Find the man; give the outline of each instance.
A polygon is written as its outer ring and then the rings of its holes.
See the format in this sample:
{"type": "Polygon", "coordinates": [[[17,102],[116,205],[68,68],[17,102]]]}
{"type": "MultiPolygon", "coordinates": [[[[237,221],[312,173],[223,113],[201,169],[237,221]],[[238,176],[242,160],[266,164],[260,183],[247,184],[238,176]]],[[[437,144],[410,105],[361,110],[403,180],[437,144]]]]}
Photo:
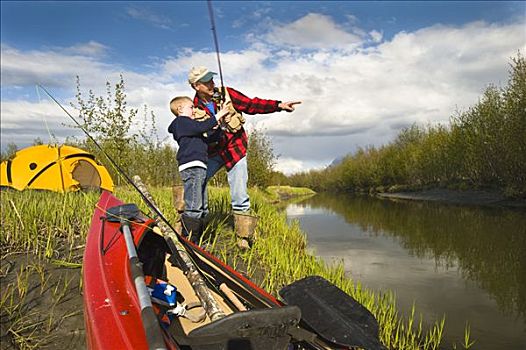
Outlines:
{"type": "MultiPolygon", "coordinates": [[[[293,101],[285,102],[256,98],[250,98],[230,87],[223,89],[224,95],[223,108],[230,108],[230,122],[224,126],[224,131],[217,145],[210,145],[209,150],[209,157],[207,173],[207,181],[224,166],[226,167],[235,222],[235,230],[238,237],[238,246],[243,249],[248,248],[254,233],[256,218],[249,213],[250,207],[250,202],[247,190],[248,174],[246,155],[247,151],[248,137],[243,127],[244,119],[241,113],[252,114],[264,114],[282,111],[292,112],[300,101],[293,101]]],[[[196,92],[194,99],[194,106],[213,116],[217,113],[217,105],[214,94],[218,95],[213,78],[217,74],[200,65],[191,69],[188,78],[188,82],[196,92]]]]}

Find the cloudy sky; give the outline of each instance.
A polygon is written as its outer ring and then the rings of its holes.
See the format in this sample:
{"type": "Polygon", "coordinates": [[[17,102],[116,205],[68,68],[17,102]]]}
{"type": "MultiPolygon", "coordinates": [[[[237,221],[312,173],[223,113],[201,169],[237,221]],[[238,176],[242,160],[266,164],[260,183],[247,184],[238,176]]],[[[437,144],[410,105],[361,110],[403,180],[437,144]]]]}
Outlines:
{"type": "MultiPolygon", "coordinates": [[[[278,159],[277,169],[288,173],[326,166],[335,159],[368,145],[380,145],[390,142],[401,129],[416,122],[422,124],[447,123],[455,111],[465,110],[475,103],[489,83],[502,87],[507,83],[510,58],[526,51],[526,3],[501,1],[373,2],[286,1],[280,2],[231,2],[213,1],[225,83],[252,97],[304,101],[294,113],[248,116],[248,127],[264,131],[272,141],[278,159]]],[[[187,72],[193,65],[206,65],[217,71],[217,66],[207,2],[55,2],[1,1],[1,140],[2,150],[11,141],[24,148],[38,137],[47,142],[52,134],[59,140],[78,132],[63,125],[70,123],[67,116],[35,86],[42,83],[76,117],[76,111],[68,105],[75,97],[77,75],[84,93],[91,89],[98,95],[104,94],[106,81],[116,84],[120,75],[124,76],[129,106],[136,107],[146,106],[156,114],[159,137],[176,146],[166,130],[172,118],[168,106],[169,99],[178,95],[194,95],[186,80],[187,72]]]]}

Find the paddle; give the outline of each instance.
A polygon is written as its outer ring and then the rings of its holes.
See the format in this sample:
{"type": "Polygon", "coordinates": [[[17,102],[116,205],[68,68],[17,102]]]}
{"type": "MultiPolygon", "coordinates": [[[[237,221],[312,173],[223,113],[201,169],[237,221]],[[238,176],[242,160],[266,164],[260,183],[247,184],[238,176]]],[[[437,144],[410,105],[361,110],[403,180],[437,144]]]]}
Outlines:
{"type": "Polygon", "coordinates": [[[139,260],[130,227],[130,223],[137,219],[140,213],[139,208],[134,204],[126,204],[110,208],[107,211],[106,220],[112,222],[119,222],[124,236],[129,260],[130,271],[133,278],[141,309],[141,315],[149,349],[162,350],[166,350],[166,348],[158,321],[153,308],[148,290],[146,286],[142,269],[142,265],[139,260]]]}
{"type": "Polygon", "coordinates": [[[279,292],[280,296],[285,300],[288,305],[295,305],[300,308],[303,322],[323,339],[340,346],[353,347],[358,347],[369,350],[386,349],[380,342],[378,338],[379,327],[375,317],[363,306],[353,298],[337,287],[320,276],[310,276],[283,287],[279,292]]]}

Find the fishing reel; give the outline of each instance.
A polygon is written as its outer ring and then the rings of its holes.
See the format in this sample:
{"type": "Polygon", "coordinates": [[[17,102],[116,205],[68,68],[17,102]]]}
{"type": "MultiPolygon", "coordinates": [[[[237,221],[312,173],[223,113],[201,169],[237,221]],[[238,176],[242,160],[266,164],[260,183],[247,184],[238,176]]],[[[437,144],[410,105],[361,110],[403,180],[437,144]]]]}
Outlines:
{"type": "Polygon", "coordinates": [[[221,104],[225,99],[224,94],[219,90],[220,89],[216,87],[215,86],[213,95],[211,100],[217,104],[221,104]]]}

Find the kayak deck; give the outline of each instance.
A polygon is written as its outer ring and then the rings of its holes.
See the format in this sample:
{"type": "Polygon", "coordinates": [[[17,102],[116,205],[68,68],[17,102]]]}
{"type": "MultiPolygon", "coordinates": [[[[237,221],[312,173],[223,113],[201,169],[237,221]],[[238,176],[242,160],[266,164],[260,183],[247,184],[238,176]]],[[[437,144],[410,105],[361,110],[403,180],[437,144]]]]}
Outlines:
{"type": "MultiPolygon", "coordinates": [[[[168,282],[177,287],[177,292],[180,297],[179,299],[187,305],[189,305],[200,302],[199,299],[187,278],[181,268],[174,266],[167,260],[165,265],[167,277],[167,282],[168,282]]],[[[177,320],[185,334],[189,334],[193,330],[211,322],[210,318],[207,315],[202,322],[196,323],[184,317],[178,317],[177,320]]],[[[214,291],[211,292],[213,297],[220,306],[221,310],[227,315],[233,313],[233,311],[224,299],[224,298],[214,291]]],[[[190,313],[194,313],[198,310],[191,310],[190,313]]]]}

